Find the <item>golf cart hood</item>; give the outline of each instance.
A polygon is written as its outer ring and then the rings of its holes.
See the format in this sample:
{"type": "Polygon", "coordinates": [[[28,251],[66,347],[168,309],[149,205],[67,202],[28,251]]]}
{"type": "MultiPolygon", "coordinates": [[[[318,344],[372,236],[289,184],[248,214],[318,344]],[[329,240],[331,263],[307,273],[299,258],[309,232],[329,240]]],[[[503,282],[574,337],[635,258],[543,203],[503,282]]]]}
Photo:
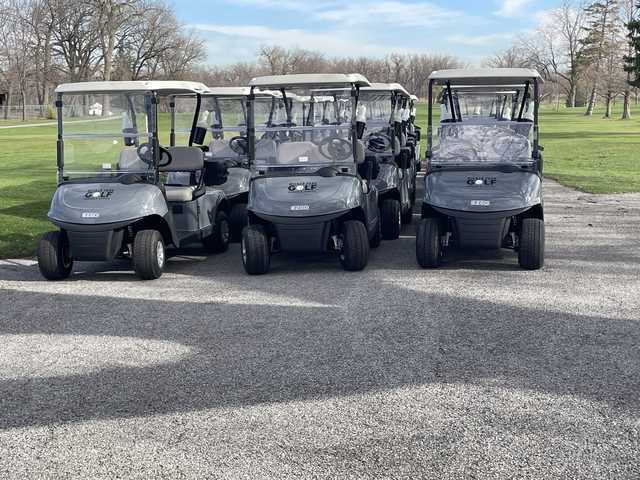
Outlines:
{"type": "Polygon", "coordinates": [[[282,177],[258,177],[254,178],[250,191],[248,207],[253,213],[271,216],[296,217],[306,217],[332,214],[350,210],[361,205],[363,193],[361,181],[357,177],[349,175],[330,177],[323,177],[316,175],[301,175],[282,177]]]}
{"type": "Polygon", "coordinates": [[[426,178],[426,187],[425,202],[432,206],[452,210],[472,212],[500,212],[527,208],[540,204],[542,200],[541,187],[541,179],[535,172],[526,171],[504,172],[497,170],[481,170],[455,171],[447,170],[431,172],[426,178]]]}
{"type": "Polygon", "coordinates": [[[59,186],[54,195],[48,217],[54,223],[93,225],[104,224],[124,223],[151,215],[157,215],[164,216],[168,213],[167,204],[161,190],[155,185],[138,183],[125,185],[120,183],[67,183],[59,186]]]}

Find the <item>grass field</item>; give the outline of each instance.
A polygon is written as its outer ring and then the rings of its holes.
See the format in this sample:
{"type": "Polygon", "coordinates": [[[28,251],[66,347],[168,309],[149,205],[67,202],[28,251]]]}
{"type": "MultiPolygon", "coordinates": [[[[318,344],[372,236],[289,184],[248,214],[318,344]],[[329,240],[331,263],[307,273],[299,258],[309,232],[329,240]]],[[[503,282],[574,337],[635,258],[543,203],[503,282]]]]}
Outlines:
{"type": "MultiPolygon", "coordinates": [[[[583,117],[583,109],[555,111],[546,107],[541,114],[541,142],[545,148],[545,174],[565,184],[587,192],[604,193],[640,191],[640,110],[634,119],[627,121],[618,120],[619,112],[615,112],[615,119],[608,120],[602,119],[602,111],[597,110],[592,118],[583,117]]],[[[0,130],[0,258],[30,255],[34,252],[36,241],[40,234],[52,228],[45,216],[55,187],[55,144],[56,130],[54,124],[41,126],[0,130]]],[[[422,124],[426,123],[423,109],[418,121],[422,124]]],[[[12,122],[0,121],[0,127],[12,122]]],[[[27,121],[28,125],[43,121],[27,121]]]]}

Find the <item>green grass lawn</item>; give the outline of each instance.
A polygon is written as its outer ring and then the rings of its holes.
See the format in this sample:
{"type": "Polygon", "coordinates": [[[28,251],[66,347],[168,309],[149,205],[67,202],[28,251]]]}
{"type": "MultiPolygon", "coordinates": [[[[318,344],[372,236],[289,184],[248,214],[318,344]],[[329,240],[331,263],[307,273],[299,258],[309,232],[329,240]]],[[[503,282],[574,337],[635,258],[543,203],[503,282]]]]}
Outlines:
{"type": "MultiPolygon", "coordinates": [[[[558,112],[550,108],[544,108],[541,117],[541,142],[545,148],[545,174],[565,184],[587,192],[602,193],[625,192],[640,192],[640,109],[636,109],[634,118],[629,121],[618,120],[620,111],[615,111],[614,119],[608,120],[602,119],[602,111],[597,109],[592,118],[583,117],[583,109],[570,110],[562,109],[558,112]]],[[[54,125],[11,129],[0,129],[0,173],[0,258],[33,255],[37,239],[42,233],[53,228],[46,218],[51,197],[55,189],[55,146],[56,130],[54,125]]],[[[424,106],[421,106],[418,120],[422,125],[426,123],[424,106]]],[[[9,122],[0,121],[0,127],[9,122]]],[[[26,123],[42,123],[36,120],[26,123]]]]}

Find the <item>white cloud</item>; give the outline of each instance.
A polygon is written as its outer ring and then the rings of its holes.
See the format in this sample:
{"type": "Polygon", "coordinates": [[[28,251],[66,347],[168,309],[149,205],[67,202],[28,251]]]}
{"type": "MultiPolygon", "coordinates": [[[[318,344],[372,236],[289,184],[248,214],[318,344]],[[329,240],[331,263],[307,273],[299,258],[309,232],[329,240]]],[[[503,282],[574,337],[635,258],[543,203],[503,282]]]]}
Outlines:
{"type": "Polygon", "coordinates": [[[455,44],[476,47],[483,46],[489,46],[501,44],[512,41],[514,37],[514,34],[508,33],[500,34],[476,35],[477,36],[459,34],[448,36],[447,41],[455,44]]]}
{"type": "Polygon", "coordinates": [[[202,34],[209,42],[210,61],[214,63],[229,63],[238,61],[247,60],[247,58],[227,58],[238,55],[254,57],[260,45],[277,45],[285,47],[298,47],[311,50],[320,51],[330,56],[382,56],[392,51],[399,52],[414,53],[416,49],[410,48],[377,44],[366,39],[358,32],[350,30],[338,30],[315,32],[299,29],[276,29],[259,25],[234,25],[196,24],[190,26],[202,34]],[[225,48],[219,48],[221,44],[225,48]]]}
{"type": "Polygon", "coordinates": [[[504,17],[514,17],[521,16],[523,12],[534,0],[501,0],[501,5],[499,9],[495,12],[496,15],[504,17]]]}

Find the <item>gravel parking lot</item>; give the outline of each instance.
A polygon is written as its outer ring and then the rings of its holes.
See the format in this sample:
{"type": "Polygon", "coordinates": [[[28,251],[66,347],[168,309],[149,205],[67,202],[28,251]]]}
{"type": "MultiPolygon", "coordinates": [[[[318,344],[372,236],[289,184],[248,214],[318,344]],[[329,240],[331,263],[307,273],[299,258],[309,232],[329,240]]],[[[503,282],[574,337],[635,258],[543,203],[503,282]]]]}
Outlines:
{"type": "Polygon", "coordinates": [[[369,478],[551,478],[636,479],[640,477],[640,194],[609,196],[585,194],[546,182],[547,264],[542,271],[521,271],[512,252],[455,253],[441,270],[419,270],[415,261],[414,226],[406,228],[400,241],[382,243],[364,273],[347,273],[332,258],[276,258],[268,276],[245,276],[237,244],[221,256],[205,258],[197,249],[173,258],[161,280],[141,283],[125,268],[107,271],[103,265],[79,264],[71,280],[55,284],[43,281],[32,261],[2,261],[0,269],[0,479],[49,478],[217,478],[234,479],[369,478]]]}

